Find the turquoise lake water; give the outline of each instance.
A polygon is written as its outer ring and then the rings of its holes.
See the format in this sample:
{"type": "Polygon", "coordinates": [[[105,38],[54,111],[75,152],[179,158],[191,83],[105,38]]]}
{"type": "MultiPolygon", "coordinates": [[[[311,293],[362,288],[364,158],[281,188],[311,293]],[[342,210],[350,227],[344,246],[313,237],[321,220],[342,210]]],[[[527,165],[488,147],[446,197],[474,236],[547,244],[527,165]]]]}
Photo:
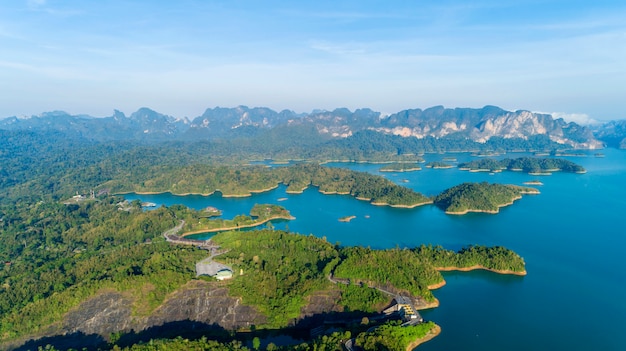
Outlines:
{"type": "MultiPolygon", "coordinates": [[[[500,245],[514,250],[525,258],[528,275],[523,277],[500,275],[484,271],[443,273],[447,285],[433,292],[440,302],[440,307],[422,312],[423,318],[434,321],[442,327],[442,335],[420,346],[422,350],[626,350],[626,151],[609,149],[601,151],[606,157],[567,157],[572,161],[585,166],[587,174],[554,173],[550,176],[534,176],[518,172],[486,173],[472,173],[455,169],[424,169],[420,171],[401,173],[380,173],[380,165],[364,164],[330,164],[337,166],[378,174],[427,195],[434,195],[452,186],[468,181],[523,185],[525,181],[537,179],[543,182],[540,195],[527,195],[494,215],[480,213],[461,216],[447,215],[433,205],[407,209],[374,206],[346,195],[322,195],[313,187],[300,194],[286,194],[285,187],[246,198],[223,198],[219,195],[203,196],[144,195],[128,194],[125,198],[153,202],[159,205],[183,204],[198,209],[213,206],[223,211],[222,218],[231,218],[239,214],[247,214],[255,203],[274,203],[285,207],[297,218],[293,221],[274,223],[274,227],[308,235],[312,234],[342,245],[360,245],[374,248],[413,247],[422,244],[440,245],[455,250],[471,244],[500,245]],[[356,215],[350,223],[338,222],[339,217],[356,215]]],[[[456,154],[427,154],[423,157],[429,162],[452,156],[460,162],[476,158],[464,153],[456,154]]],[[[500,157],[516,158],[524,154],[509,154],[500,157]]]]}

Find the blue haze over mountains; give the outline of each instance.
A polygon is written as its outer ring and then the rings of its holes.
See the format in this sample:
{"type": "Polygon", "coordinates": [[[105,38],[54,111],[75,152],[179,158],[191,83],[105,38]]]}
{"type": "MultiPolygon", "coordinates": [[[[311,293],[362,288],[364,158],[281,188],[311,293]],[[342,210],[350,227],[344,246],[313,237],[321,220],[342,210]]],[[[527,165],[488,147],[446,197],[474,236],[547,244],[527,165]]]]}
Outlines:
{"type": "Polygon", "coordinates": [[[290,128],[304,127],[328,138],[346,138],[358,132],[366,130],[409,137],[462,138],[483,143],[493,137],[525,139],[534,135],[546,135],[553,141],[575,148],[592,149],[608,146],[626,148],[626,120],[608,122],[603,124],[584,126],[561,119],[554,119],[551,115],[531,112],[523,110],[507,111],[495,106],[486,106],[482,108],[446,108],[439,106],[429,108],[404,110],[387,116],[367,108],[351,111],[345,108],[339,108],[332,111],[316,110],[310,113],[298,113],[288,110],[277,112],[268,108],[239,106],[232,108],[209,108],[201,115],[191,120],[186,117],[178,118],[162,114],[148,108],[141,108],[128,116],[116,109],[111,117],[98,118],[86,115],[71,115],[62,111],[47,112],[27,118],[10,117],[0,120],[0,129],[10,130],[55,131],[71,136],[97,141],[136,140],[149,142],[168,141],[188,141],[221,138],[253,136],[268,130],[282,128],[288,132],[290,128]]]}

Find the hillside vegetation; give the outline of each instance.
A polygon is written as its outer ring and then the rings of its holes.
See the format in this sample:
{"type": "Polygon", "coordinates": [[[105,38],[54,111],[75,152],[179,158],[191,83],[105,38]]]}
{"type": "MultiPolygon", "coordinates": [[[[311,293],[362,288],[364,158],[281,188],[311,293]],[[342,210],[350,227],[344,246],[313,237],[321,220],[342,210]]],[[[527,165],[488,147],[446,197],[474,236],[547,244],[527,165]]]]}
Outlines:
{"type": "Polygon", "coordinates": [[[583,167],[565,159],[545,158],[522,157],[514,159],[507,158],[502,160],[488,159],[481,159],[459,164],[458,167],[463,169],[497,171],[503,170],[520,171],[531,173],[550,172],[559,171],[577,173],[583,173],[586,171],[583,167]]]}
{"type": "Polygon", "coordinates": [[[446,190],[434,198],[434,204],[450,214],[464,214],[468,212],[477,212],[498,213],[500,207],[512,204],[516,200],[521,198],[522,194],[539,194],[537,189],[512,185],[492,184],[485,182],[479,183],[464,183],[453,187],[446,190]]]}
{"type": "Polygon", "coordinates": [[[430,199],[423,195],[405,187],[400,186],[385,178],[367,173],[338,168],[326,167],[315,164],[299,164],[294,166],[269,168],[260,166],[246,167],[234,167],[203,165],[194,165],[163,171],[151,176],[140,182],[132,182],[126,179],[119,179],[105,183],[100,187],[109,189],[114,192],[171,192],[175,194],[195,193],[200,194],[210,194],[219,190],[224,196],[247,196],[253,192],[271,189],[275,187],[280,183],[287,185],[287,192],[300,192],[310,186],[316,186],[321,192],[328,193],[348,194],[378,204],[386,204],[394,206],[413,206],[430,203],[430,199]]]}

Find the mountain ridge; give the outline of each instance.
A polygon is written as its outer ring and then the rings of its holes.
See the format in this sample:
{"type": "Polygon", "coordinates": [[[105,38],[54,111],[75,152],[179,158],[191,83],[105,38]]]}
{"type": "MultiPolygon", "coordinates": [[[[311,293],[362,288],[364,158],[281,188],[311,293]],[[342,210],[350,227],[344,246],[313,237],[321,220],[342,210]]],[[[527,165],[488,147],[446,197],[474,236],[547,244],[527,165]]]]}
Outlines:
{"type": "Polygon", "coordinates": [[[191,119],[186,117],[180,118],[162,114],[144,106],[128,116],[117,110],[109,117],[94,117],[82,114],[72,115],[63,111],[45,112],[39,115],[26,118],[8,117],[0,120],[0,129],[19,130],[58,131],[96,141],[135,140],[150,142],[202,140],[254,134],[260,131],[281,127],[308,126],[316,130],[318,134],[333,138],[347,138],[358,132],[368,130],[384,134],[418,138],[461,138],[484,143],[495,137],[507,139],[518,138],[526,140],[534,135],[546,135],[551,141],[577,149],[597,149],[607,146],[626,147],[626,129],[623,121],[611,121],[598,126],[586,126],[556,118],[549,114],[532,112],[527,110],[508,111],[496,106],[488,105],[481,108],[446,108],[440,105],[422,109],[407,109],[386,115],[368,108],[363,108],[352,111],[346,108],[337,108],[331,111],[318,110],[308,113],[297,113],[291,110],[275,111],[266,107],[249,107],[241,105],[233,108],[218,107],[207,108],[202,115],[191,119]]]}

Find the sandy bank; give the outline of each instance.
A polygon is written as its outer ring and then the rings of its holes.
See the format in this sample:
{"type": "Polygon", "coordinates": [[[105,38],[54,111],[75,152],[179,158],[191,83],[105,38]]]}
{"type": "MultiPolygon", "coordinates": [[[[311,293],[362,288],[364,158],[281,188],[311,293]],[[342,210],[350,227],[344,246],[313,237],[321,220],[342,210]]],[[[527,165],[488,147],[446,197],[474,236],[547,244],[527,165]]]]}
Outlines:
{"type": "Polygon", "coordinates": [[[501,274],[505,274],[523,276],[527,275],[527,271],[520,272],[508,270],[499,270],[487,268],[483,266],[479,265],[475,265],[467,267],[435,267],[436,270],[441,271],[463,271],[463,272],[475,270],[485,270],[496,273],[501,274]]]}
{"type": "Polygon", "coordinates": [[[123,192],[115,193],[115,195],[135,194],[142,195],[151,195],[170,194],[176,196],[201,195],[199,196],[209,196],[214,195],[215,191],[208,193],[173,193],[170,191],[157,191],[153,192],[145,191],[130,191],[128,192],[123,192]]]}
{"type": "Polygon", "coordinates": [[[432,204],[434,202],[432,201],[428,201],[426,202],[410,205],[392,205],[387,203],[381,202],[371,202],[372,205],[379,206],[387,206],[395,208],[413,208],[424,205],[432,204]]]}
{"type": "Polygon", "coordinates": [[[133,191],[114,193],[117,195],[132,194],[132,193],[140,195],[151,195],[170,194],[176,196],[187,196],[191,195],[210,196],[214,194],[218,191],[222,193],[222,197],[228,198],[243,197],[249,197],[256,193],[261,193],[270,191],[276,189],[280,185],[276,185],[265,189],[253,190],[248,190],[248,193],[244,194],[227,194],[222,192],[221,190],[217,189],[209,193],[197,193],[193,192],[181,193],[175,193],[171,191],[133,191]]]}
{"type": "Polygon", "coordinates": [[[268,218],[261,221],[246,225],[226,227],[215,228],[199,230],[188,232],[181,234],[181,237],[185,237],[191,235],[205,233],[211,233],[223,231],[235,230],[245,228],[250,228],[258,226],[268,222],[272,220],[279,219],[293,220],[296,218],[292,216],[288,217],[277,216],[273,216],[268,218]]]}
{"type": "Polygon", "coordinates": [[[446,281],[444,280],[441,281],[441,282],[429,285],[426,287],[430,290],[435,290],[440,288],[446,285],[446,281]]]}
{"type": "MultiPolygon", "coordinates": [[[[522,197],[523,196],[519,195],[507,203],[498,205],[496,210],[485,210],[469,209],[462,211],[455,212],[453,211],[445,211],[446,214],[458,215],[462,215],[466,214],[470,212],[495,214],[499,213],[499,208],[511,205],[517,200],[521,199],[522,197]]],[[[539,193],[538,189],[537,192],[522,192],[520,193],[527,194],[537,194],[539,193]]]]}
{"type": "Polygon", "coordinates": [[[319,192],[325,195],[350,195],[350,192],[346,192],[330,191],[319,190],[319,192]]]}
{"type": "Polygon", "coordinates": [[[253,195],[253,194],[267,192],[275,189],[279,187],[276,185],[265,189],[255,190],[251,190],[246,194],[226,194],[222,193],[222,197],[227,198],[234,198],[249,197],[253,195]]]}
{"type": "Polygon", "coordinates": [[[415,168],[397,169],[381,169],[378,171],[383,172],[405,172],[420,171],[421,169],[421,167],[413,167],[415,168]]]}

